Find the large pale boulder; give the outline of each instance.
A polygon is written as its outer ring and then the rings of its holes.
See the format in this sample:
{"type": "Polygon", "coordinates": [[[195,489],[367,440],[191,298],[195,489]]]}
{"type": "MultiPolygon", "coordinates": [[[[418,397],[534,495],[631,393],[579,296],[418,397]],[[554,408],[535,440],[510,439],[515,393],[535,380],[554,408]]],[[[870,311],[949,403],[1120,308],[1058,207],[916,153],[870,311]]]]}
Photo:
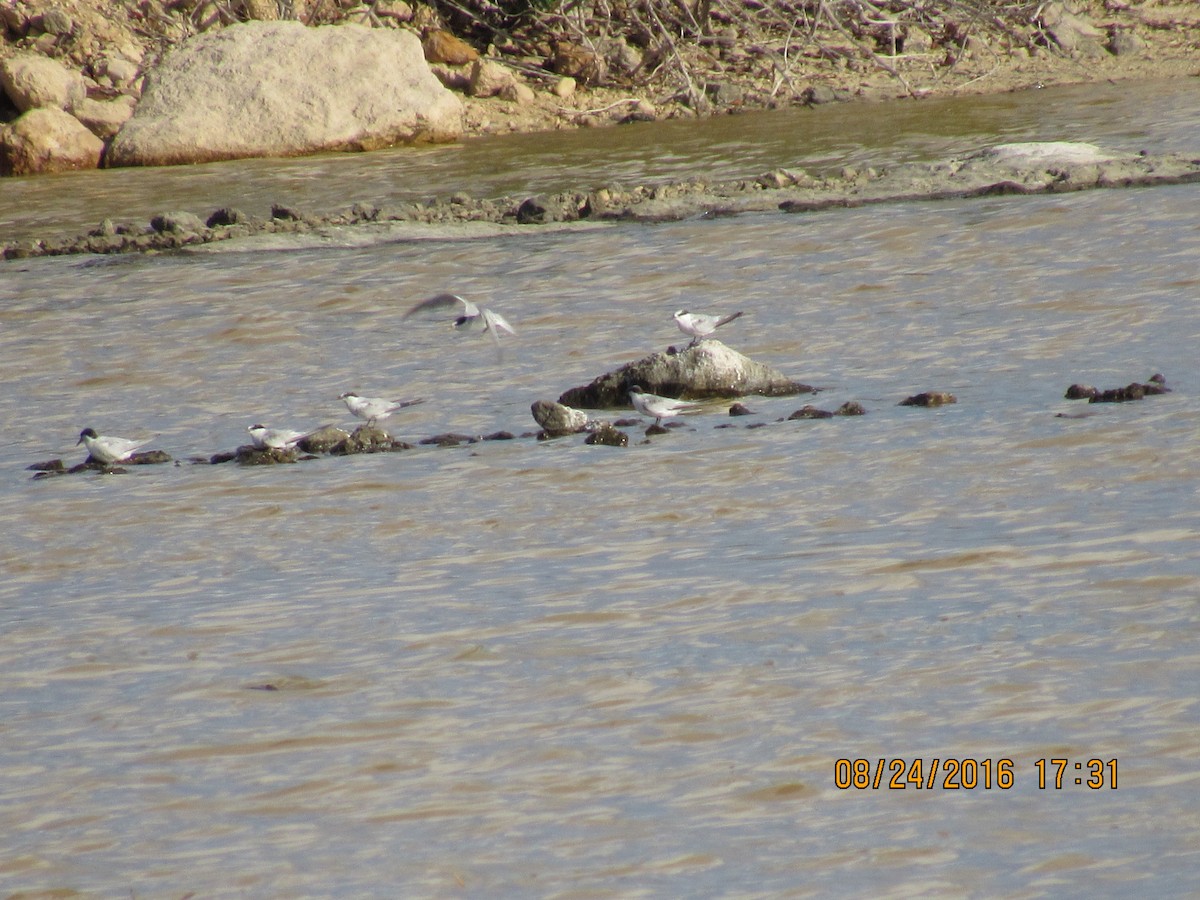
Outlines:
{"type": "Polygon", "coordinates": [[[430,72],[417,37],[405,31],[348,25],[308,28],[295,21],[250,22],[194,37],[167,54],[146,76],[141,101],[108,150],[106,166],[165,165],[262,156],[292,156],[323,151],[369,150],[406,142],[455,140],[462,132],[462,103],[430,72]]]}
{"type": "Polygon", "coordinates": [[[6,126],[0,127],[0,175],[28,175],[98,168],[104,143],[75,118],[62,110],[54,108],[39,108],[28,111],[6,126]]]}
{"type": "Polygon", "coordinates": [[[82,76],[77,72],[69,70],[56,60],[38,55],[23,55],[9,58],[0,62],[0,86],[18,110],[24,112],[37,108],[55,108],[69,110],[86,98],[86,86],[82,76]]]}
{"type": "Polygon", "coordinates": [[[628,364],[595,379],[587,385],[570,389],[558,398],[560,404],[577,408],[592,409],[629,406],[628,389],[635,384],[642,386],[647,392],[687,400],[730,398],[752,394],[779,396],[814,392],[814,388],[793,381],[772,367],[750,359],[715,339],[708,339],[679,352],[660,352],[628,364]]]}

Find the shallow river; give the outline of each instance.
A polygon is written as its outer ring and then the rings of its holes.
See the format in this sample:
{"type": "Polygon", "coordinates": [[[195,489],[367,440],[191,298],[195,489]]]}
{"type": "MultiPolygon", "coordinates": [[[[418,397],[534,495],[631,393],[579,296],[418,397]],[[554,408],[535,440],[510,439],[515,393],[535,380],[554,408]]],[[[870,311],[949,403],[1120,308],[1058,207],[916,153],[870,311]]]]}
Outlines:
{"type": "MultiPolygon", "coordinates": [[[[1199,187],[1183,186],[568,230],[328,244],[143,257],[48,259],[0,263],[0,343],[5,369],[0,506],[0,893],[57,889],[94,897],[509,896],[1185,896],[1197,886],[1200,626],[1199,187]],[[529,405],[680,339],[669,314],[680,307],[748,313],[722,331],[728,344],[823,390],[815,397],[745,400],[757,415],[732,419],[715,403],[648,443],[637,426],[626,449],[533,441],[529,405]],[[350,422],[336,395],[346,391],[432,398],[387,422],[399,437],[511,430],[517,439],[253,469],[186,462],[243,443],[250,422],[296,427],[350,422]],[[52,457],[80,461],[80,428],[150,438],[181,463],[35,481],[25,466],[52,457]],[[409,303],[445,288],[495,302],[520,332],[501,358],[483,337],[401,317],[409,303]],[[1117,387],[1161,371],[1174,392],[1138,402],[1090,405],[1062,399],[1072,381],[1117,387]],[[808,401],[829,410],[849,399],[867,407],[863,418],[780,422],[808,401]],[[950,390],[958,404],[929,410],[896,405],[918,390],[950,390]]],[[[1195,130],[1200,90],[1188,83],[1158,107],[1125,87],[960,102],[974,139],[1050,136],[1177,151],[1195,130]]],[[[197,211],[231,202],[205,187],[205,178],[332,180],[344,169],[372,178],[368,157],[65,178],[73,194],[38,227],[98,222],[128,180],[127,209],[153,211],[194,189],[197,211]],[[178,196],[141,189],[157,177],[179,187],[178,196]]],[[[963,147],[963,134],[939,137],[912,119],[879,143],[880,158],[963,147]]],[[[717,145],[718,168],[749,175],[789,161],[756,145],[717,145]]],[[[37,202],[13,203],[4,183],[7,220],[32,222],[37,202]]],[[[626,130],[588,134],[619,156],[626,130]]],[[[678,130],[680,159],[703,132],[678,130]]],[[[340,203],[360,196],[350,181],[334,184],[340,203]]]]}

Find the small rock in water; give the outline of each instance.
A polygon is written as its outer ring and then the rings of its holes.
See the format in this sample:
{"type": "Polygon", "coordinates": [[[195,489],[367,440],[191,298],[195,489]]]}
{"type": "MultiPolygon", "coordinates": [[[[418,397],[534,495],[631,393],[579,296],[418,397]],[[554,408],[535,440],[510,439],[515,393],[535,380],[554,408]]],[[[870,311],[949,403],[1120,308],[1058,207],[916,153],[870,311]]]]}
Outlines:
{"type": "Polygon", "coordinates": [[[619,429],[607,423],[600,423],[588,436],[585,440],[585,444],[624,447],[628,446],[628,435],[619,429]]]}
{"type": "Polygon", "coordinates": [[[547,207],[536,198],[531,197],[524,200],[519,206],[516,212],[516,221],[520,224],[541,224],[547,222],[547,207]]]}
{"type": "Polygon", "coordinates": [[[1109,402],[1116,403],[1142,399],[1147,395],[1143,385],[1135,382],[1121,388],[1108,389],[1089,398],[1089,403],[1105,403],[1109,402]]]}
{"type": "Polygon", "coordinates": [[[292,207],[285,206],[281,204],[273,204],[271,208],[271,218],[276,220],[287,221],[302,221],[305,217],[300,211],[292,207]]]}
{"type": "Polygon", "coordinates": [[[226,227],[238,224],[250,224],[252,220],[247,214],[234,207],[224,207],[213,212],[208,218],[205,223],[209,228],[226,227]]]}
{"type": "MultiPolygon", "coordinates": [[[[294,463],[300,459],[300,452],[294,448],[280,449],[272,448],[260,449],[250,445],[243,445],[238,447],[233,456],[240,465],[247,466],[258,466],[294,463]]],[[[217,457],[213,456],[213,462],[217,462],[217,457]]]]}
{"type": "Polygon", "coordinates": [[[475,436],[462,434],[460,433],[444,433],[422,439],[418,442],[423,445],[435,445],[441,447],[450,447],[457,446],[464,443],[473,443],[479,439],[475,436]]]}
{"type": "Polygon", "coordinates": [[[954,395],[947,392],[931,391],[911,396],[900,402],[900,406],[936,407],[956,403],[957,399],[954,395]]]}
{"type": "Polygon", "coordinates": [[[802,419],[831,418],[835,416],[857,416],[865,414],[865,408],[858,401],[847,401],[835,410],[831,411],[824,410],[808,405],[792,413],[788,418],[789,420],[802,419]]]}
{"type": "Polygon", "coordinates": [[[296,445],[306,453],[333,453],[336,447],[352,437],[348,432],[336,426],[328,425],[310,433],[296,445]]]}
{"type": "Polygon", "coordinates": [[[151,218],[150,225],[155,232],[162,234],[170,233],[175,234],[198,234],[203,232],[206,227],[205,223],[195,214],[185,211],[175,211],[158,214],[151,218]]]}
{"type": "Polygon", "coordinates": [[[1165,377],[1157,372],[1144,383],[1133,382],[1123,387],[1107,389],[1102,391],[1092,386],[1080,383],[1072,384],[1065,393],[1065,399],[1085,399],[1092,403],[1117,403],[1143,399],[1147,396],[1167,393],[1171,390],[1165,385],[1165,377]]]}
{"type": "Polygon", "coordinates": [[[163,450],[150,450],[133,453],[124,463],[131,465],[148,465],[163,464],[171,461],[172,457],[163,450]]]}
{"type": "Polygon", "coordinates": [[[581,411],[554,401],[539,400],[531,404],[531,412],[534,419],[549,437],[563,436],[584,431],[588,424],[588,416],[581,411]]]}
{"type": "Polygon", "coordinates": [[[788,418],[789,420],[804,419],[833,418],[834,413],[829,411],[823,410],[811,405],[807,405],[802,408],[792,413],[788,418]]]}
{"type": "Polygon", "coordinates": [[[56,458],[46,461],[32,464],[26,467],[29,471],[46,472],[53,473],[65,471],[65,466],[61,459],[56,458]]]}
{"type": "Polygon", "coordinates": [[[752,415],[755,413],[739,401],[731,405],[728,412],[729,416],[741,416],[752,415]]]}
{"type": "Polygon", "coordinates": [[[354,432],[330,447],[329,452],[335,455],[350,455],[362,453],[368,453],[387,452],[395,450],[406,449],[411,446],[396,440],[388,433],[377,426],[365,424],[356,428],[354,432]]]}
{"type": "Polygon", "coordinates": [[[1090,399],[1099,394],[1099,390],[1092,386],[1080,383],[1070,385],[1065,394],[1065,398],[1073,400],[1080,399],[1090,399]]]}

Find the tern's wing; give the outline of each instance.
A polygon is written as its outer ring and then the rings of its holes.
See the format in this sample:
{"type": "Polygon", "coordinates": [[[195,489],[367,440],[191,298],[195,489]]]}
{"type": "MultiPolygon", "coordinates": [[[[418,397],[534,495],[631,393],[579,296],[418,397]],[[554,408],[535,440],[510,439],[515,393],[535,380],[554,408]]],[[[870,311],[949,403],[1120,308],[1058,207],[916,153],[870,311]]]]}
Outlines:
{"type": "Polygon", "coordinates": [[[296,445],[320,429],[315,429],[312,431],[304,432],[293,430],[288,430],[285,432],[286,436],[286,442],[290,445],[296,445]]]}
{"type": "Polygon", "coordinates": [[[408,310],[402,318],[406,319],[415,314],[429,310],[434,310],[462,305],[464,315],[470,317],[478,315],[478,309],[474,304],[455,294],[442,293],[421,301],[408,310]]]}
{"type": "Polygon", "coordinates": [[[498,340],[498,332],[503,332],[515,336],[516,334],[515,330],[507,320],[502,315],[491,309],[486,307],[479,307],[479,313],[483,319],[486,329],[492,332],[494,339],[498,340]]]}
{"type": "Polygon", "coordinates": [[[422,403],[426,402],[426,398],[415,398],[413,399],[392,401],[392,410],[397,410],[422,403]]]}
{"type": "Polygon", "coordinates": [[[491,336],[495,348],[498,362],[504,362],[504,349],[499,336],[501,331],[515,335],[515,331],[509,323],[499,314],[485,307],[479,307],[479,318],[483,323],[483,330],[491,336]]]}
{"type": "Polygon", "coordinates": [[[738,318],[744,314],[744,312],[740,310],[731,314],[720,316],[722,317],[715,319],[714,328],[722,326],[738,318]]]}

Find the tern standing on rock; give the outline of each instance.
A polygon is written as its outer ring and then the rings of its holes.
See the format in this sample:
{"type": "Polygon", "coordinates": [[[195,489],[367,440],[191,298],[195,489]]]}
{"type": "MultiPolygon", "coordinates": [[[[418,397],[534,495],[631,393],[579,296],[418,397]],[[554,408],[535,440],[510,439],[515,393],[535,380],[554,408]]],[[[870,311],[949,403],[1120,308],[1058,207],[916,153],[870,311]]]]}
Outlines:
{"type": "Polygon", "coordinates": [[[698,313],[692,313],[685,309],[681,309],[674,313],[673,317],[677,325],[682,332],[692,337],[689,348],[709,336],[718,328],[734,320],[743,315],[743,310],[728,315],[722,316],[698,313]]]}
{"type": "Polygon", "coordinates": [[[368,425],[374,425],[376,421],[387,418],[398,410],[425,402],[425,398],[421,398],[399,401],[394,401],[381,398],[364,398],[353,392],[345,392],[339,396],[353,415],[367,421],[368,425]]]}
{"type": "Polygon", "coordinates": [[[632,385],[629,390],[630,401],[636,410],[642,415],[655,418],[655,425],[659,426],[663,418],[673,417],[684,411],[696,408],[696,404],[647,393],[638,385],[632,385]]]}
{"type": "Polygon", "coordinates": [[[91,458],[105,465],[126,461],[137,450],[149,443],[150,439],[136,441],[113,436],[101,436],[93,429],[89,427],[82,430],[76,445],[85,444],[91,458]]]}
{"type": "Polygon", "coordinates": [[[304,439],[310,436],[313,432],[302,432],[286,429],[269,429],[261,424],[255,424],[248,427],[248,431],[255,448],[262,450],[274,449],[281,450],[290,449],[304,439]]]}

